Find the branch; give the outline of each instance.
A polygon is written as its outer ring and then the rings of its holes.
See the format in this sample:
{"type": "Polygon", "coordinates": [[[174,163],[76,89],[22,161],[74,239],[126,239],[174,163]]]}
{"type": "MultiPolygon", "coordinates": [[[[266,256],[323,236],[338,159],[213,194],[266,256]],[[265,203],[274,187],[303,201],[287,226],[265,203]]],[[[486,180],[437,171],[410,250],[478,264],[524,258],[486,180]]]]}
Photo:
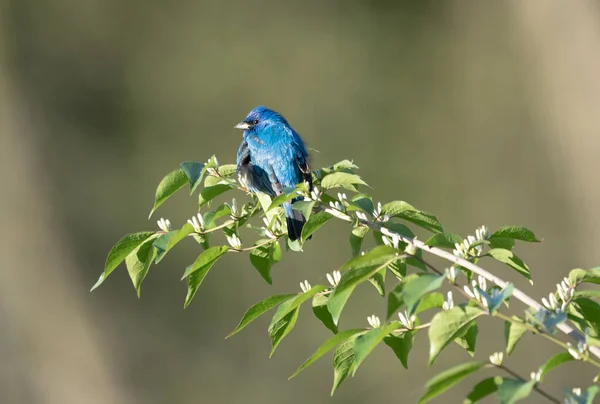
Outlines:
{"type": "MultiPolygon", "coordinates": [[[[413,245],[421,250],[437,256],[458,265],[463,267],[503,288],[509,283],[501,279],[484,269],[463,258],[457,257],[451,253],[435,247],[431,247],[416,238],[411,238],[392,231],[379,223],[358,219],[359,223],[373,230],[379,231],[384,235],[397,238],[402,241],[413,245]]],[[[542,305],[526,294],[515,287],[511,296],[537,311],[541,309],[542,305]]],[[[574,339],[577,342],[586,342],[585,337],[567,323],[561,323],[556,326],[560,331],[574,339]]],[[[350,222],[355,222],[354,218],[336,209],[330,208],[323,209],[338,219],[350,222]]],[[[593,346],[589,346],[589,350],[596,358],[600,359],[600,347],[593,346]]]]}

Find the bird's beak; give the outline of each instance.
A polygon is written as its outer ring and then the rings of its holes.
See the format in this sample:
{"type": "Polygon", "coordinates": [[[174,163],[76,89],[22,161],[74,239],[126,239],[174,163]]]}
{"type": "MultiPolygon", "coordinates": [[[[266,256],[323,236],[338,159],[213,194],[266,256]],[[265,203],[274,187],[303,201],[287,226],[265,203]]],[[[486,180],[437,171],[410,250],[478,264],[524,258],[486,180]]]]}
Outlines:
{"type": "Polygon", "coordinates": [[[242,129],[245,130],[249,128],[249,124],[245,122],[241,122],[234,126],[234,128],[238,129],[242,129]]]}

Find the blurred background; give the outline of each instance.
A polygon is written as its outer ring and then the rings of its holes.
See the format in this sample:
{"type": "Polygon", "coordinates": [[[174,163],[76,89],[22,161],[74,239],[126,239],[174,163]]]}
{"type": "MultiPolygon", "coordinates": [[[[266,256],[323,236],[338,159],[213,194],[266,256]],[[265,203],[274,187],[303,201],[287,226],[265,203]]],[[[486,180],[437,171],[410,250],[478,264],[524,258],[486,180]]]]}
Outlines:
{"type": "MultiPolygon", "coordinates": [[[[415,2],[393,1],[200,1],[0,0],[0,170],[2,174],[0,254],[0,403],[307,403],[417,402],[426,380],[451,365],[471,360],[461,348],[450,346],[431,369],[426,367],[428,340],[418,334],[407,372],[385,345],[378,348],[331,399],[329,394],[333,377],[330,354],[290,382],[287,378],[330,334],[305,307],[296,327],[269,360],[268,315],[232,339],[224,340],[250,305],[270,295],[299,290],[298,283],[306,278],[314,285],[349,258],[348,226],[335,222],[315,235],[302,254],[288,253],[274,271],[274,286],[266,285],[243,254],[227,256],[212,269],[191,306],[184,311],[185,285],[179,277],[200,251],[194,242],[185,242],[149,272],[138,300],[123,265],[95,292],[88,292],[102,271],[107,252],[125,233],[156,228],[155,220],[164,215],[177,227],[196,212],[196,199],[182,193],[162,206],[154,220],[146,220],[160,178],[186,160],[205,161],[214,153],[222,163],[233,163],[242,134],[232,127],[259,103],[282,112],[313,149],[313,167],[353,158],[377,201],[400,199],[436,214],[448,231],[473,235],[477,226],[525,225],[545,239],[538,245],[518,245],[516,252],[532,267],[533,287],[501,265],[487,266],[537,298],[547,295],[570,268],[600,265],[599,205],[600,99],[600,4],[595,1],[415,2]]],[[[507,364],[526,377],[557,349],[542,339],[526,335],[507,364]]],[[[365,326],[368,314],[385,314],[385,303],[372,288],[362,287],[350,301],[340,327],[365,326]]],[[[588,386],[594,374],[589,366],[575,363],[552,372],[543,387],[561,398],[562,387],[588,386]]],[[[481,323],[476,357],[483,358],[504,347],[502,323],[484,318],[481,323]]],[[[436,402],[460,402],[473,385],[491,373],[470,378],[436,402]]],[[[534,394],[527,402],[544,402],[534,394]]]]}

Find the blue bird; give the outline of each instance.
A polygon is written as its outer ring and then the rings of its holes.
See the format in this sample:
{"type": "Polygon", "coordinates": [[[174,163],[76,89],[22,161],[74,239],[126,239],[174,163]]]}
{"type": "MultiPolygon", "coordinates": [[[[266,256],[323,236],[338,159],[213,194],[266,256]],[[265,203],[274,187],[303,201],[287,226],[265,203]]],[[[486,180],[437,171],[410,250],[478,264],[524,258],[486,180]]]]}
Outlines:
{"type": "MultiPolygon", "coordinates": [[[[243,139],[237,153],[237,172],[239,180],[252,192],[262,192],[274,197],[284,193],[284,188],[295,188],[297,184],[306,181],[309,185],[309,193],[312,188],[312,177],[308,160],[308,154],[305,144],[297,132],[293,129],[282,115],[263,106],[258,106],[251,111],[243,121],[237,124],[235,128],[244,130],[243,139]]],[[[289,239],[293,241],[300,238],[305,219],[301,213],[291,208],[293,203],[303,198],[297,197],[283,204],[289,239]]]]}

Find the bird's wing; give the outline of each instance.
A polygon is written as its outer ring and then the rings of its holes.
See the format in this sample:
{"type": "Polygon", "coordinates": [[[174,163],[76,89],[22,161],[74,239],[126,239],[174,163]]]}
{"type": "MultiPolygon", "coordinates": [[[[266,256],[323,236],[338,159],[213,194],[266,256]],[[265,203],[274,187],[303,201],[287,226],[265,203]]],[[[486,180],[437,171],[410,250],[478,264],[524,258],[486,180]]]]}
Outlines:
{"type": "Polygon", "coordinates": [[[259,167],[255,166],[252,161],[252,157],[247,143],[244,139],[239,147],[237,155],[237,164],[236,169],[240,183],[246,188],[253,192],[257,192],[259,191],[270,195],[274,195],[276,194],[272,186],[269,173],[259,167]]]}

